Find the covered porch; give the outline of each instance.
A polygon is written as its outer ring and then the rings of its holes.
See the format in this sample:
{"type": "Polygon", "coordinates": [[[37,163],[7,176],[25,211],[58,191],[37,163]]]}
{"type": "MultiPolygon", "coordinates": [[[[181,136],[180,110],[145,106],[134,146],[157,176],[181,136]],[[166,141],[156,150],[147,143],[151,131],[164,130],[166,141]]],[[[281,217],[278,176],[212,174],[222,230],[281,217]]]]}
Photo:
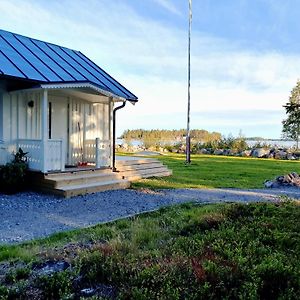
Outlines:
{"type": "Polygon", "coordinates": [[[19,148],[28,153],[28,162],[30,170],[44,173],[63,172],[72,168],[92,168],[96,169],[113,167],[113,143],[114,139],[113,120],[113,113],[114,103],[119,102],[124,103],[126,100],[101,89],[89,83],[64,83],[62,84],[43,84],[36,88],[26,90],[10,92],[7,100],[10,104],[7,108],[7,113],[5,117],[11,121],[6,133],[7,137],[11,142],[6,145],[7,153],[15,152],[19,148]]]}

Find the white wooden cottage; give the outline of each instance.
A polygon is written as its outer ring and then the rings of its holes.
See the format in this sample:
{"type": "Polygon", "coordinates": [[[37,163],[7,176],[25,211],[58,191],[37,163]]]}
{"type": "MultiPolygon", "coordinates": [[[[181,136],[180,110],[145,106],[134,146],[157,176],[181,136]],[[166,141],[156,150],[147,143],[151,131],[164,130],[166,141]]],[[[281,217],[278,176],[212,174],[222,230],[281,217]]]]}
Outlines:
{"type": "Polygon", "coordinates": [[[116,108],[125,106],[126,102],[136,103],[137,97],[84,55],[80,52],[20,35],[0,30],[0,165],[10,161],[13,153],[20,147],[24,151],[28,152],[29,162],[29,168],[46,174],[55,171],[64,171],[68,167],[76,167],[91,163],[95,168],[108,167],[113,167],[114,159],[114,119],[116,108]]]}

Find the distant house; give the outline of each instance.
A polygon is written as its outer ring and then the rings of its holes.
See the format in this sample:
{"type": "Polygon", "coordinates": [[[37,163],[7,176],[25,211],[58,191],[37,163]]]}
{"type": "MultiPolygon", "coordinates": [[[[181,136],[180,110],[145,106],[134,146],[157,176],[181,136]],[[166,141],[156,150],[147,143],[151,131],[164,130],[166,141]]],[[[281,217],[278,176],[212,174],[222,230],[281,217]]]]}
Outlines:
{"type": "Polygon", "coordinates": [[[11,154],[19,148],[29,153],[29,169],[45,173],[66,171],[66,167],[78,167],[88,164],[96,168],[113,167],[114,117],[116,107],[123,107],[126,102],[137,102],[138,98],[81,52],[2,30],[0,30],[0,165],[11,160],[11,154]]]}

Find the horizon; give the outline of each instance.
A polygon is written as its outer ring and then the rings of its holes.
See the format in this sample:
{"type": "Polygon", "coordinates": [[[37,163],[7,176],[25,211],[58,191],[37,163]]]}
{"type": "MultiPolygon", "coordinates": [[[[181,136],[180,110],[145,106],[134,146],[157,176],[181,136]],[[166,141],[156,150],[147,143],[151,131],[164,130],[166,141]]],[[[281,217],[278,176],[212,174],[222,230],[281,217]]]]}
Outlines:
{"type": "MultiPolygon", "coordinates": [[[[127,129],[141,128],[150,129],[159,128],[170,129],[186,128],[187,98],[187,61],[188,1],[154,0],[128,0],[102,1],[90,0],[85,2],[86,9],[82,9],[82,1],[56,0],[50,2],[31,0],[0,1],[0,10],[5,12],[1,16],[0,28],[6,30],[81,51],[140,98],[134,107],[129,104],[117,114],[117,136],[127,129]]],[[[282,126],[281,122],[285,115],[283,106],[288,100],[291,91],[299,78],[300,60],[300,44],[296,42],[300,29],[297,14],[300,3],[290,0],[284,2],[277,0],[255,0],[250,2],[234,0],[212,4],[209,0],[193,1],[192,43],[191,52],[191,127],[219,132],[226,136],[230,133],[236,137],[241,129],[245,136],[259,136],[276,139],[280,138],[282,126]]]]}

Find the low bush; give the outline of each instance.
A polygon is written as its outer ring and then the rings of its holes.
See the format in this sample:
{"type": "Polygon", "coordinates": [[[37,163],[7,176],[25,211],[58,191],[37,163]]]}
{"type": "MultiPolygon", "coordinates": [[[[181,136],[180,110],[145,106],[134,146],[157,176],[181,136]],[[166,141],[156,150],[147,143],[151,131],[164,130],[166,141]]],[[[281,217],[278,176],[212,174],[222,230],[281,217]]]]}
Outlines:
{"type": "Polygon", "coordinates": [[[298,299],[300,291],[300,241],[299,230],[300,206],[290,201],[278,203],[226,204],[206,205],[188,204],[168,208],[128,219],[100,225],[73,233],[65,233],[65,238],[69,235],[73,243],[69,244],[65,240],[57,241],[53,244],[49,244],[49,239],[34,242],[36,247],[39,243],[48,252],[47,259],[58,256],[63,251],[66,259],[71,263],[67,270],[42,276],[33,268],[30,273],[25,269],[15,269],[9,281],[0,278],[0,299],[81,299],[82,290],[94,290],[93,299],[106,299],[109,290],[114,293],[116,299],[263,299],[298,299]],[[33,292],[41,298],[29,297],[33,292]],[[74,245],[78,247],[75,256],[74,245]],[[84,244],[82,238],[89,243],[84,244]],[[115,233],[107,235],[108,231],[115,233]]]}
{"type": "Polygon", "coordinates": [[[3,166],[0,166],[0,190],[7,194],[12,194],[18,192],[22,190],[26,187],[26,178],[28,166],[27,161],[27,153],[20,148],[19,148],[18,152],[14,154],[14,159],[9,163],[3,166]]]}

